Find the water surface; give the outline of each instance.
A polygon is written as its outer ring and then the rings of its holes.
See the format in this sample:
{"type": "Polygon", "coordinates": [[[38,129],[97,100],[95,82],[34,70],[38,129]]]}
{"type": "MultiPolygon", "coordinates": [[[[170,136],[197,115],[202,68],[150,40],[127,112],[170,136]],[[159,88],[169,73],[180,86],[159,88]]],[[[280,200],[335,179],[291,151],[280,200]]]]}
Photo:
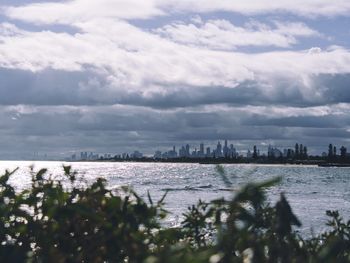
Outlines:
{"type": "MultiPolygon", "coordinates": [[[[106,178],[110,187],[129,186],[136,190],[141,196],[145,196],[149,190],[154,200],[159,200],[165,191],[169,191],[166,200],[166,208],[172,213],[167,222],[171,224],[177,224],[186,208],[200,199],[208,201],[220,197],[230,197],[233,193],[228,188],[217,173],[214,165],[162,163],[118,163],[86,162],[73,163],[53,162],[31,162],[8,161],[0,163],[0,172],[3,173],[7,169],[20,168],[11,179],[11,183],[19,189],[29,186],[31,176],[29,167],[33,164],[36,171],[42,168],[48,168],[50,174],[57,175],[62,174],[62,164],[70,165],[90,182],[99,177],[106,178]]],[[[269,201],[273,203],[277,200],[280,192],[284,192],[294,211],[304,224],[299,230],[304,234],[309,235],[312,228],[316,232],[324,230],[326,221],[325,210],[338,210],[345,218],[350,219],[350,168],[327,168],[312,166],[277,165],[233,164],[223,165],[235,190],[248,182],[264,181],[278,176],[282,176],[282,183],[268,190],[269,201]]]]}

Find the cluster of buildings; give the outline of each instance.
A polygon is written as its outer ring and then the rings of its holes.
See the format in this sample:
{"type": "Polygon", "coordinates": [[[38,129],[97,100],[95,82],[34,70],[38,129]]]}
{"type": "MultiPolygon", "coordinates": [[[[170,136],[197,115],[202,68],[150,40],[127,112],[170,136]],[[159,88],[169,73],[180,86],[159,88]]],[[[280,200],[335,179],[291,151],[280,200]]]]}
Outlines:
{"type": "Polygon", "coordinates": [[[269,145],[267,151],[267,155],[263,154],[264,155],[260,155],[260,151],[256,149],[256,146],[254,146],[254,151],[253,153],[248,150],[247,157],[248,158],[262,157],[275,158],[273,159],[283,158],[287,159],[294,158],[302,159],[307,158],[308,154],[307,149],[307,147],[297,143],[294,148],[285,148],[282,150],[276,147],[269,145]]]}
{"type": "Polygon", "coordinates": [[[119,159],[140,159],[144,157],[142,153],[138,151],[134,151],[133,153],[129,154],[130,153],[126,153],[115,155],[113,155],[109,153],[100,154],[91,152],[81,152],[80,155],[76,154],[77,153],[72,154],[70,158],[68,158],[68,161],[94,161],[104,159],[102,160],[119,159]]]}
{"type": "Polygon", "coordinates": [[[205,147],[203,143],[200,144],[198,148],[191,149],[189,144],[184,145],[177,151],[174,145],[172,150],[166,152],[156,151],[154,155],[154,159],[161,159],[184,158],[220,158],[225,157],[230,158],[234,158],[238,157],[238,154],[232,143],[229,147],[226,139],[223,146],[219,141],[216,148],[212,149],[209,147],[205,147]]]}
{"type": "Polygon", "coordinates": [[[76,154],[76,153],[71,156],[70,160],[73,161],[90,161],[97,160],[102,158],[106,159],[110,159],[113,158],[111,154],[99,154],[91,152],[81,152],[80,155],[76,154]]]}
{"type": "Polygon", "coordinates": [[[296,144],[294,148],[288,148],[281,150],[274,146],[269,145],[267,151],[267,152],[261,154],[259,149],[255,145],[252,150],[247,150],[244,156],[239,154],[239,153],[233,145],[233,144],[228,145],[228,141],[225,139],[223,146],[219,140],[214,150],[209,147],[205,147],[203,143],[200,144],[198,148],[191,149],[189,144],[183,146],[177,151],[175,146],[169,151],[164,152],[156,151],[153,157],[155,159],[162,159],[185,158],[230,158],[232,159],[240,157],[244,158],[245,157],[249,159],[260,158],[271,158],[275,159],[282,158],[297,158],[302,159],[307,157],[307,147],[302,145],[296,144]]]}
{"type": "MultiPolygon", "coordinates": [[[[261,158],[275,158],[273,159],[284,158],[288,159],[291,158],[305,159],[308,155],[307,151],[307,147],[297,143],[294,147],[281,150],[274,146],[269,145],[267,151],[268,152],[260,153],[260,150],[255,146],[250,150],[244,151],[244,156],[237,151],[233,144],[229,145],[226,139],[223,144],[219,141],[215,147],[205,147],[204,143],[201,143],[198,148],[196,147],[191,147],[188,143],[177,150],[175,146],[170,150],[164,152],[156,151],[152,157],[147,157],[147,159],[158,159],[156,160],[165,159],[188,158],[227,158],[231,159],[242,158],[254,159],[261,158]]],[[[81,152],[79,156],[78,154],[73,154],[70,159],[72,161],[91,161],[104,159],[105,160],[111,159],[120,160],[139,159],[146,158],[142,153],[136,150],[132,153],[125,153],[116,155],[108,154],[99,154],[91,152],[81,152]]]]}

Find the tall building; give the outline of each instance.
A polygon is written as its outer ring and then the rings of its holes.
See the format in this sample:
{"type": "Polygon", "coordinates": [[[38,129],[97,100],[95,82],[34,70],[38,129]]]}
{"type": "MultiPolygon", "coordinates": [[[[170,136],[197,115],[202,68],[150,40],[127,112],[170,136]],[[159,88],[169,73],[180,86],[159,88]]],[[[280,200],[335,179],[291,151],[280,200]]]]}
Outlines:
{"type": "Polygon", "coordinates": [[[228,141],[226,139],[225,142],[223,149],[223,155],[224,157],[228,157],[229,155],[228,141]]]}
{"type": "Polygon", "coordinates": [[[186,146],[186,155],[184,156],[189,157],[190,155],[190,147],[188,143],[186,146]]]}
{"type": "Polygon", "coordinates": [[[217,147],[215,152],[215,156],[218,157],[222,157],[222,147],[220,141],[219,141],[217,145],[217,147]]]}
{"type": "Polygon", "coordinates": [[[186,155],[186,150],[184,146],[183,145],[179,151],[179,157],[185,157],[186,155]]]}
{"type": "Polygon", "coordinates": [[[168,157],[171,158],[177,158],[178,155],[176,151],[176,147],[174,145],[172,150],[168,152],[168,157]]]}
{"type": "Polygon", "coordinates": [[[156,159],[160,159],[162,156],[162,152],[160,151],[156,151],[154,155],[155,160],[156,159]]]}
{"type": "Polygon", "coordinates": [[[131,158],[138,159],[143,158],[143,154],[140,152],[136,150],[137,151],[135,151],[131,154],[131,158]]]}
{"type": "Polygon", "coordinates": [[[206,150],[206,157],[211,157],[211,151],[210,147],[207,147],[206,150]]]}
{"type": "Polygon", "coordinates": [[[232,158],[236,158],[237,157],[237,153],[235,148],[234,148],[233,144],[230,145],[229,156],[232,158]]]}
{"type": "Polygon", "coordinates": [[[251,159],[253,155],[249,149],[248,149],[246,157],[250,159],[250,157],[251,159]]]}
{"type": "Polygon", "coordinates": [[[277,148],[270,145],[269,144],[268,151],[268,157],[271,158],[278,158],[283,157],[283,153],[278,149],[277,148]]]}
{"type": "Polygon", "coordinates": [[[200,145],[200,152],[203,152],[204,154],[204,144],[202,142],[200,145]]]}
{"type": "Polygon", "coordinates": [[[193,150],[191,156],[193,157],[197,157],[198,156],[198,152],[196,148],[195,148],[194,152],[193,150]]]}
{"type": "Polygon", "coordinates": [[[204,145],[202,142],[200,145],[199,157],[204,157],[204,145]]]}
{"type": "Polygon", "coordinates": [[[80,157],[81,160],[87,160],[88,158],[88,153],[86,152],[81,152],[80,157]]]}

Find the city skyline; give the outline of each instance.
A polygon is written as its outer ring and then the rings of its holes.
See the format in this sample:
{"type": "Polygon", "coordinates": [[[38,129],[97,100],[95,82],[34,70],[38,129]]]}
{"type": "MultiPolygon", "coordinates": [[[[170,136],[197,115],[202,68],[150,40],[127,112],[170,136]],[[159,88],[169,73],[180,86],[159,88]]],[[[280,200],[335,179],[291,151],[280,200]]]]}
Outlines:
{"type": "Polygon", "coordinates": [[[149,158],[157,156],[161,156],[162,159],[186,157],[204,158],[209,157],[220,158],[225,156],[230,158],[245,157],[251,158],[253,155],[254,147],[257,151],[259,156],[269,156],[269,151],[275,151],[275,156],[281,156],[286,157],[289,150],[292,150],[293,155],[296,145],[307,148],[307,155],[324,157],[324,156],[328,155],[330,145],[335,148],[336,155],[341,155],[342,148],[347,152],[348,145],[338,145],[330,143],[320,146],[319,147],[319,151],[312,150],[305,144],[295,142],[288,145],[279,145],[262,143],[251,145],[236,144],[232,141],[226,140],[217,140],[212,142],[197,142],[185,142],[170,146],[170,145],[159,147],[155,146],[147,149],[147,151],[134,147],[129,147],[130,151],[125,151],[114,149],[111,151],[97,151],[94,149],[77,149],[62,153],[58,156],[49,154],[45,152],[32,152],[26,155],[22,154],[19,158],[12,159],[10,155],[2,160],[77,160],[88,160],[111,159],[115,158],[126,159],[130,158],[139,159],[144,157],[149,158]]]}
{"type": "Polygon", "coordinates": [[[202,143],[195,145],[186,144],[179,147],[173,145],[172,148],[164,151],[156,150],[153,155],[151,154],[146,154],[137,149],[132,152],[115,153],[98,153],[85,151],[81,152],[74,152],[70,157],[66,157],[65,160],[69,161],[108,160],[133,160],[146,158],[147,159],[161,159],[165,160],[180,159],[199,159],[210,158],[214,159],[221,158],[231,159],[244,158],[250,159],[269,158],[280,159],[278,158],[291,159],[308,159],[308,157],[332,158],[338,156],[346,158],[350,157],[346,147],[344,145],[340,146],[328,144],[328,149],[324,148],[322,152],[316,153],[310,153],[308,146],[301,143],[295,143],[294,146],[283,146],[269,145],[266,147],[260,147],[254,145],[244,150],[237,150],[232,143],[229,143],[228,140],[224,140],[222,144],[220,140],[213,148],[212,145],[206,145],[202,143]]]}
{"type": "Polygon", "coordinates": [[[328,143],[350,146],[350,13],[349,0],[286,1],[253,0],[241,1],[202,1],[184,0],[179,3],[172,0],[72,0],[68,1],[40,0],[1,0],[0,8],[0,159],[20,159],[36,154],[62,158],[76,151],[113,152],[131,152],[135,149],[150,154],[157,148],[164,151],[167,146],[192,142],[209,144],[221,139],[228,139],[241,150],[254,145],[292,145],[296,140],[308,145],[310,153],[322,152],[328,143]]]}

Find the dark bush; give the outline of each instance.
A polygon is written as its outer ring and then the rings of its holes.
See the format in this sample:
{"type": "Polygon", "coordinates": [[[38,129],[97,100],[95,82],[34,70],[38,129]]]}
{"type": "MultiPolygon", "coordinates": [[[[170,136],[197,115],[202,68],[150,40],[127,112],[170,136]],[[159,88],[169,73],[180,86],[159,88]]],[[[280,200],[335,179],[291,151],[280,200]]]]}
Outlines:
{"type": "MultiPolygon", "coordinates": [[[[220,199],[207,203],[201,201],[189,208],[180,227],[176,228],[162,226],[161,222],[167,214],[163,207],[164,198],[155,203],[148,194],[147,203],[130,189],[124,188],[117,191],[109,190],[104,179],[97,179],[93,184],[82,184],[77,174],[71,171],[70,167],[64,167],[66,179],[64,183],[47,175],[45,168],[32,176],[31,188],[18,192],[8,183],[11,173],[7,172],[0,179],[0,262],[145,262],[149,263],[162,262],[212,262],[350,262],[350,222],[345,223],[337,212],[328,211],[329,221],[329,231],[312,238],[304,238],[295,233],[292,227],[301,225],[283,194],[275,206],[267,205],[264,189],[278,183],[279,179],[257,184],[249,184],[241,189],[231,200],[220,199]]],[[[222,169],[218,169],[224,180],[227,180],[222,169]]]]}

